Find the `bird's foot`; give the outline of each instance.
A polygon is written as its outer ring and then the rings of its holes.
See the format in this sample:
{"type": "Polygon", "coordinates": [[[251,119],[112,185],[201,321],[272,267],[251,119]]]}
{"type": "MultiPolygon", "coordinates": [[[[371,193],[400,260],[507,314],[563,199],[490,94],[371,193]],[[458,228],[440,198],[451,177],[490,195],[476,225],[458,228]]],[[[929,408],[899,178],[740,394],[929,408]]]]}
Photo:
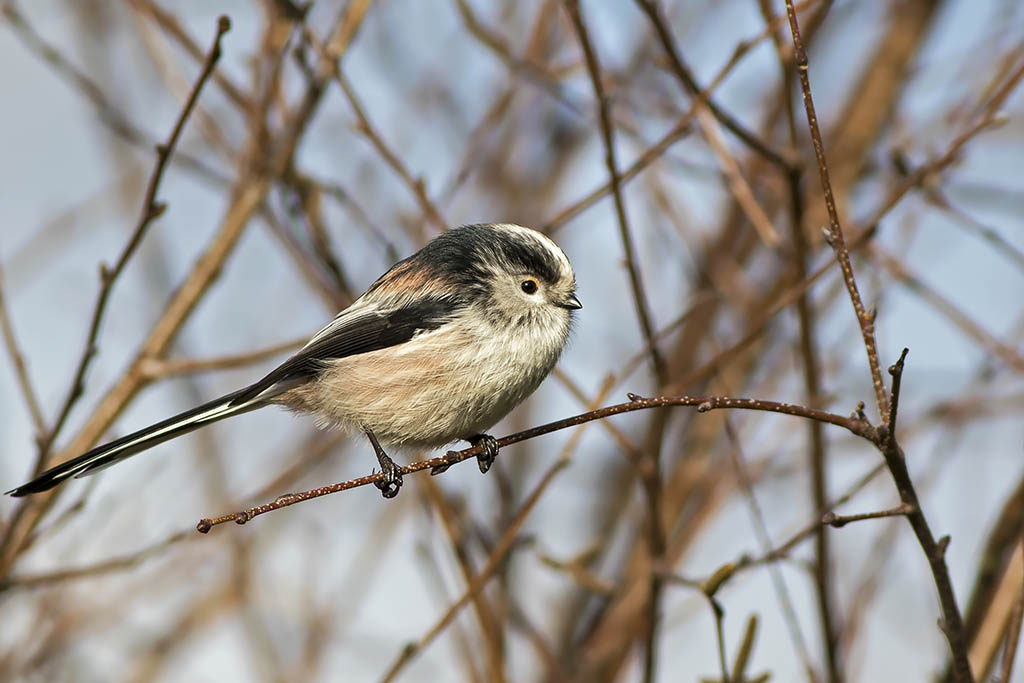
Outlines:
{"type": "Polygon", "coordinates": [[[385,499],[393,498],[399,494],[403,481],[402,467],[394,462],[383,449],[372,431],[366,428],[365,432],[373,447],[382,471],[383,478],[374,482],[374,486],[378,488],[385,499]]]}
{"type": "Polygon", "coordinates": [[[479,434],[467,439],[472,446],[481,448],[481,452],[477,456],[478,465],[481,473],[486,473],[490,469],[498,454],[499,449],[497,441],[494,437],[486,434],[479,434]]]}
{"type": "Polygon", "coordinates": [[[387,456],[385,454],[386,459],[380,459],[384,478],[373,483],[380,490],[383,497],[387,499],[393,498],[399,494],[403,481],[402,468],[387,456]]]}

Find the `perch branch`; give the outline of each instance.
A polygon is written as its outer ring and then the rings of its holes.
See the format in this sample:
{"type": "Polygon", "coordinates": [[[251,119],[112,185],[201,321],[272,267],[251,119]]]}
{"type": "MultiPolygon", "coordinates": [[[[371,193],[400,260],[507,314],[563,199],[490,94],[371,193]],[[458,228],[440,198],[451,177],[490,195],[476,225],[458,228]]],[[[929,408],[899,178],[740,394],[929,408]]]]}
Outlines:
{"type": "MultiPolygon", "coordinates": [[[[646,409],[683,406],[694,407],[702,413],[720,409],[743,409],[778,413],[815,420],[841,427],[858,436],[871,439],[875,434],[875,429],[855,416],[846,417],[825,411],[793,404],[749,398],[680,396],[676,397],[645,397],[629,394],[630,401],[598,409],[522,431],[497,439],[497,446],[501,448],[574,426],[620,414],[646,409]]],[[[380,472],[299,493],[282,495],[274,501],[231,514],[200,520],[196,529],[201,533],[207,533],[212,527],[229,522],[244,524],[260,515],[307,500],[375,483],[385,476],[380,472]]],[[[410,464],[401,468],[403,475],[426,470],[442,471],[452,465],[477,456],[481,450],[480,445],[457,451],[450,451],[444,455],[410,464]]]]}

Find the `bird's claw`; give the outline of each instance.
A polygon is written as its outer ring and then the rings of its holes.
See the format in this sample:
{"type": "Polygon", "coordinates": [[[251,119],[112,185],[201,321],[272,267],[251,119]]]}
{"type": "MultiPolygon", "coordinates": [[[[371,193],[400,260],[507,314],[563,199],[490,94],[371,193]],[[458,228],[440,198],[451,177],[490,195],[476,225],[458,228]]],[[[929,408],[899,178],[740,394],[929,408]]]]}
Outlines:
{"type": "MultiPolygon", "coordinates": [[[[481,448],[481,452],[476,457],[481,473],[485,473],[489,470],[497,456],[499,449],[496,438],[485,434],[480,434],[466,439],[472,446],[481,448]]],[[[445,458],[447,462],[431,467],[430,474],[436,476],[448,470],[458,457],[459,451],[447,451],[445,458]]]]}
{"type": "Polygon", "coordinates": [[[486,434],[480,434],[468,439],[472,446],[481,448],[481,452],[477,456],[478,465],[481,473],[487,473],[495,460],[498,454],[499,449],[497,441],[494,437],[486,434]]]}
{"type": "Polygon", "coordinates": [[[402,468],[389,459],[381,462],[383,478],[374,482],[374,486],[378,488],[385,499],[391,499],[398,495],[403,482],[402,468]]]}

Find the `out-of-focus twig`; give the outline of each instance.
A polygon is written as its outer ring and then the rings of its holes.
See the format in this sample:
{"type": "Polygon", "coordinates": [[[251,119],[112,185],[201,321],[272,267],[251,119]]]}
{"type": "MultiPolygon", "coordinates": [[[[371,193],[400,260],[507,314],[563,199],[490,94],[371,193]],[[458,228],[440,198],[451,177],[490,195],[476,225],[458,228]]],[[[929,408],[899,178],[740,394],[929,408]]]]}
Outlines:
{"type": "MultiPolygon", "coordinates": [[[[755,37],[742,41],[708,86],[693,97],[694,103],[672,126],[660,139],[639,155],[634,162],[620,172],[620,182],[623,186],[664,155],[670,147],[685,136],[697,111],[696,105],[701,102],[706,102],[742,59],[770,35],[777,23],[773,22],[755,37]]],[[[610,180],[601,186],[593,190],[560,211],[542,226],[543,232],[554,232],[612,191],[612,184],[610,180]]],[[[806,0],[798,5],[802,9],[819,0],[806,0]]],[[[778,22],[784,21],[785,17],[778,17],[778,22]]]]}
{"type": "Polygon", "coordinates": [[[102,576],[115,572],[129,570],[149,559],[163,553],[166,549],[183,541],[191,535],[187,532],[177,532],[162,541],[130,554],[102,561],[86,566],[35,574],[11,576],[0,582],[0,592],[30,589],[69,581],[102,576]]]}
{"type": "MultiPolygon", "coordinates": [[[[3,0],[0,10],[27,47],[50,65],[54,71],[85,97],[96,108],[100,120],[117,136],[138,147],[147,147],[153,144],[149,135],[129,120],[118,109],[97,82],[77,67],[54,45],[46,41],[27,21],[13,0],[3,0]]],[[[222,185],[228,183],[223,175],[197,158],[178,150],[172,157],[171,163],[189,168],[204,178],[222,185]]]]}
{"type": "MultiPolygon", "coordinates": [[[[205,59],[205,54],[202,49],[184,28],[178,18],[172,13],[151,0],[125,0],[138,11],[151,17],[154,23],[174,39],[195,61],[202,63],[205,59]]],[[[248,96],[231,79],[223,70],[217,69],[212,73],[211,78],[238,109],[244,113],[248,113],[254,107],[248,96]]]]}
{"type": "Polygon", "coordinates": [[[328,59],[334,79],[338,82],[358,121],[358,130],[363,134],[386,163],[399,177],[412,193],[417,201],[425,217],[440,230],[445,230],[449,225],[428,195],[422,178],[414,178],[404,163],[385,141],[371,122],[356,92],[336,59],[330,59],[323,47],[312,32],[307,30],[304,37],[324,59],[328,59]]]}
{"type": "Polygon", "coordinates": [[[475,595],[481,591],[515,546],[520,531],[528,516],[556,476],[569,464],[569,459],[559,459],[550,466],[537,484],[526,498],[503,533],[485,564],[469,583],[463,595],[453,604],[448,609],[427,633],[417,641],[409,643],[390,666],[381,680],[385,683],[392,681],[405,666],[440,634],[444,631],[461,610],[475,595]]]}
{"type": "Polygon", "coordinates": [[[726,177],[731,192],[764,243],[770,247],[775,247],[780,243],[781,239],[764,210],[757,201],[750,186],[744,177],[737,161],[730,153],[724,140],[718,123],[707,107],[699,102],[695,102],[696,115],[706,139],[718,158],[722,173],[726,177]]]}
{"type": "MultiPolygon", "coordinates": [[[[617,219],[634,306],[644,339],[649,350],[658,386],[666,385],[668,378],[668,368],[657,347],[645,292],[634,253],[633,241],[622,191],[615,150],[614,129],[610,102],[604,91],[600,62],[591,42],[578,0],[565,0],[565,5],[575,28],[598,105],[599,123],[617,219]]],[[[661,499],[661,474],[659,448],[647,448],[643,480],[648,504],[648,539],[651,556],[657,562],[665,552],[665,533],[660,519],[661,499]]],[[[654,680],[657,648],[660,635],[660,607],[663,583],[657,572],[651,572],[648,597],[643,680],[650,683],[654,680]]]]}
{"type": "MultiPolygon", "coordinates": [[[[749,508],[753,526],[764,554],[771,555],[774,551],[773,545],[763,511],[757,500],[752,479],[735,429],[727,415],[725,422],[725,430],[730,443],[727,448],[733,469],[749,508]]],[[[768,567],[774,589],[791,639],[803,666],[809,682],[812,683],[817,679],[809,652],[807,641],[802,632],[790,592],[780,569],[775,563],[770,563],[768,567]]]]}
{"type": "Polygon", "coordinates": [[[616,158],[614,131],[611,114],[611,104],[604,90],[600,61],[591,43],[578,0],[565,0],[565,5],[575,28],[598,105],[600,127],[606,166],[608,170],[620,235],[625,255],[625,263],[629,277],[636,311],[646,343],[649,347],[659,385],[664,384],[667,370],[653,340],[654,336],[648,304],[634,254],[633,240],[621,187],[621,181],[616,158]]]}
{"type": "Polygon", "coordinates": [[[20,349],[7,306],[4,289],[4,272],[0,266],[0,328],[6,349],[11,361],[19,387],[35,429],[37,439],[43,439],[46,431],[45,419],[35,390],[29,376],[24,354],[20,349]]]}
{"type": "Polygon", "coordinates": [[[155,359],[146,360],[142,366],[141,372],[153,380],[176,375],[196,373],[217,370],[235,369],[248,366],[277,356],[284,352],[300,348],[309,337],[304,337],[271,346],[266,348],[241,353],[209,358],[155,359]]]}
{"type": "Polygon", "coordinates": [[[73,407],[84,391],[84,378],[91,361],[98,350],[96,344],[99,331],[113,286],[140,244],[148,228],[166,209],[166,204],[157,200],[157,194],[164,172],[177,144],[185,124],[197,101],[200,93],[210,76],[221,55],[221,39],[230,29],[230,20],[223,14],[219,19],[215,38],[199,76],[166,142],[157,147],[157,160],[148,183],[139,220],[113,267],[101,265],[100,270],[101,287],[93,311],[85,345],[68,391],[53,425],[47,432],[41,442],[35,472],[39,473],[45,464],[52,445],[62,429],[73,407]]]}
{"type": "Polygon", "coordinates": [[[911,292],[919,296],[965,334],[970,337],[982,347],[987,349],[1010,367],[1019,372],[1024,373],[1024,357],[1011,347],[997,339],[946,297],[920,277],[911,271],[906,264],[889,253],[877,244],[868,246],[869,253],[911,292]]]}
{"type": "MultiPolygon", "coordinates": [[[[684,62],[673,37],[662,16],[656,0],[635,0],[647,16],[659,39],[669,59],[673,71],[691,97],[697,97],[703,92],[689,68],[684,62]]],[[[790,164],[784,157],[755,135],[708,97],[704,103],[714,116],[728,129],[754,151],[779,168],[784,170],[789,168],[790,164]]]]}
{"type": "MultiPolygon", "coordinates": [[[[1021,633],[1022,621],[1024,617],[1024,571],[1020,571],[1019,575],[1022,580],[1018,582],[1018,589],[1003,644],[1003,653],[1001,663],[999,681],[1010,682],[1021,633]]],[[[1024,568],[1024,541],[1023,541],[1018,555],[1021,559],[1017,566],[1024,568]]]]}

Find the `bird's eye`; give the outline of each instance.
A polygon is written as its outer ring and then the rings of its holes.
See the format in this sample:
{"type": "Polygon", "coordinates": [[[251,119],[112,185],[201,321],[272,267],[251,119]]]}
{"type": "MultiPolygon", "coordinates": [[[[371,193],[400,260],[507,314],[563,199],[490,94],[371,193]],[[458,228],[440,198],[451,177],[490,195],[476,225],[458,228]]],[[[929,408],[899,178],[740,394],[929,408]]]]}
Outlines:
{"type": "Polygon", "coordinates": [[[536,281],[532,279],[525,279],[521,284],[521,288],[523,292],[529,295],[536,293],[538,289],[538,285],[536,281]]]}

